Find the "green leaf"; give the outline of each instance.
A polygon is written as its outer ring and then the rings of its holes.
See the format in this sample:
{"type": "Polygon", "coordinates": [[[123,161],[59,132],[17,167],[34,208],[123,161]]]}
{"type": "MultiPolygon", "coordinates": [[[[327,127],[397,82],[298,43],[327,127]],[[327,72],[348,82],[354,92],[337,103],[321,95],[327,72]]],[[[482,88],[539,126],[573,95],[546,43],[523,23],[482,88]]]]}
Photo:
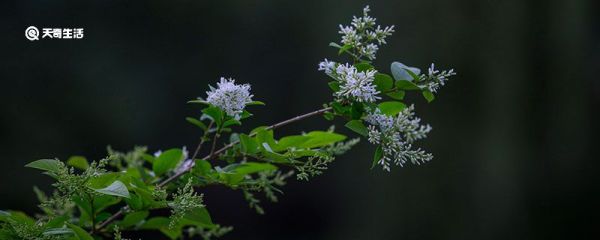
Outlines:
{"type": "Polygon", "coordinates": [[[173,169],[183,160],[184,156],[182,150],[178,149],[170,149],[164,152],[163,152],[154,160],[153,165],[153,169],[154,173],[158,176],[162,175],[167,172],[173,169]]]}
{"type": "Polygon", "coordinates": [[[207,127],[204,123],[199,120],[195,118],[190,117],[186,117],[186,121],[187,121],[192,124],[200,128],[204,131],[207,131],[207,127]]]}
{"type": "Polygon", "coordinates": [[[396,91],[388,93],[386,95],[393,99],[398,100],[403,100],[405,95],[405,91],[399,90],[400,91],[396,91]]]}
{"type": "Polygon", "coordinates": [[[72,229],[75,234],[76,238],[80,240],[94,240],[94,239],[87,231],[76,225],[69,223],[67,223],[67,226],[72,229]]]}
{"type": "Polygon", "coordinates": [[[241,147],[242,152],[248,154],[254,154],[258,152],[259,151],[258,146],[258,144],[254,138],[252,138],[245,134],[240,134],[239,137],[240,137],[241,147]]]}
{"type": "Polygon", "coordinates": [[[81,156],[72,156],[67,160],[67,164],[76,168],[83,170],[87,169],[89,166],[89,165],[85,157],[81,156]]]}
{"type": "Polygon", "coordinates": [[[328,81],[328,86],[335,92],[339,91],[340,89],[340,83],[336,81],[330,81],[329,83],[328,81]]]}
{"type": "Polygon", "coordinates": [[[339,134],[331,132],[319,131],[313,131],[303,135],[311,138],[307,141],[299,145],[299,147],[304,148],[312,148],[326,146],[346,139],[346,136],[339,134]]]}
{"type": "Polygon", "coordinates": [[[331,105],[335,113],[342,115],[346,113],[349,109],[349,107],[347,106],[343,106],[341,103],[337,102],[332,102],[331,105]]]}
{"type": "Polygon", "coordinates": [[[361,135],[366,137],[368,134],[368,130],[361,120],[351,120],[345,124],[345,128],[346,127],[355,132],[361,135]]]}
{"type": "Polygon", "coordinates": [[[345,52],[352,48],[352,46],[351,45],[347,45],[347,44],[343,46],[339,49],[338,54],[339,55],[340,55],[345,52]]]}
{"type": "Polygon", "coordinates": [[[201,111],[206,115],[209,116],[217,125],[221,125],[221,122],[222,124],[224,114],[222,110],[214,106],[210,106],[210,107],[205,108],[201,111]]]}
{"type": "Polygon", "coordinates": [[[333,113],[328,111],[329,112],[325,112],[324,111],[323,116],[326,120],[332,121],[330,120],[334,120],[335,116],[333,113]]]}
{"type": "Polygon", "coordinates": [[[191,100],[186,103],[190,103],[199,104],[209,105],[209,103],[204,100],[200,99],[194,99],[196,100],[191,100]]]}
{"type": "Polygon", "coordinates": [[[243,163],[236,166],[233,171],[235,174],[246,175],[259,172],[277,170],[277,167],[271,164],[267,163],[249,162],[245,162],[247,163],[243,163]]]}
{"type": "Polygon", "coordinates": [[[241,122],[235,119],[230,119],[228,120],[223,123],[223,127],[226,127],[234,125],[241,125],[241,122]]]}
{"type": "Polygon", "coordinates": [[[211,164],[206,160],[196,160],[195,164],[192,171],[193,171],[194,174],[205,177],[211,172],[212,168],[211,164]]]}
{"type": "Polygon", "coordinates": [[[354,102],[356,103],[353,103],[350,109],[350,114],[352,119],[360,119],[365,111],[364,106],[362,103],[354,102]]]}
{"type": "Polygon", "coordinates": [[[330,42],[329,45],[329,46],[334,47],[340,49],[338,48],[342,48],[343,47],[338,44],[334,42],[330,42]]]}
{"type": "Polygon", "coordinates": [[[140,229],[153,230],[157,230],[161,228],[168,228],[170,222],[169,218],[165,217],[153,217],[140,226],[140,229]]]}
{"type": "Polygon", "coordinates": [[[122,228],[126,228],[137,225],[138,224],[144,220],[149,216],[149,212],[147,211],[136,211],[138,212],[133,212],[128,214],[120,221],[118,225],[122,228]]]}
{"type": "Polygon", "coordinates": [[[194,209],[184,216],[184,219],[197,226],[206,227],[204,228],[209,228],[214,226],[214,223],[213,223],[210,215],[206,208],[202,208],[194,209]]]}
{"type": "Polygon", "coordinates": [[[392,77],[386,74],[376,73],[374,79],[374,83],[376,86],[376,90],[383,92],[387,91],[393,88],[394,83],[392,77]]]}
{"type": "Polygon", "coordinates": [[[121,197],[129,198],[130,196],[126,186],[121,181],[117,180],[110,185],[104,188],[100,189],[93,189],[97,192],[109,195],[121,197]]]}
{"type": "Polygon", "coordinates": [[[406,106],[404,103],[396,101],[386,101],[388,102],[383,102],[378,105],[378,107],[384,115],[385,114],[391,116],[395,115],[400,112],[406,108],[406,106]]]}
{"type": "Polygon", "coordinates": [[[429,102],[432,102],[435,98],[434,94],[430,91],[428,90],[424,90],[422,93],[423,97],[429,102]]]}
{"type": "Polygon", "coordinates": [[[369,63],[367,62],[362,62],[354,65],[357,70],[357,71],[362,72],[373,69],[375,68],[369,63]]]}
{"type": "Polygon", "coordinates": [[[37,160],[26,165],[24,166],[26,167],[38,169],[54,173],[56,173],[59,171],[60,167],[62,164],[61,162],[55,159],[40,159],[42,160],[37,160]]]}
{"type": "Polygon", "coordinates": [[[120,198],[114,197],[115,196],[104,195],[94,196],[94,208],[96,212],[97,213],[102,211],[107,208],[116,204],[120,202],[120,198]]]}
{"type": "Polygon", "coordinates": [[[410,67],[403,64],[399,62],[393,62],[391,65],[391,71],[393,76],[395,80],[405,80],[409,81],[413,80],[413,78],[409,72],[407,70],[417,75],[420,74],[420,69],[414,67],[410,67]]]}
{"type": "Polygon", "coordinates": [[[48,228],[50,229],[46,229],[42,234],[42,235],[47,236],[59,235],[74,234],[74,232],[72,229],[68,228],[48,228]]]}
{"type": "Polygon", "coordinates": [[[262,106],[266,105],[264,102],[260,101],[253,101],[245,105],[251,106],[249,105],[264,105],[262,106]]]}
{"type": "Polygon", "coordinates": [[[130,193],[130,198],[126,198],[125,201],[129,207],[133,210],[144,210],[144,197],[136,191],[138,189],[134,189],[135,193],[131,194],[130,193]]]}
{"type": "Polygon", "coordinates": [[[118,178],[122,175],[121,174],[116,172],[107,172],[92,177],[87,183],[88,187],[95,189],[103,188],[107,186],[113,182],[118,178]]]}
{"type": "Polygon", "coordinates": [[[291,135],[293,136],[288,136],[281,138],[275,146],[273,146],[273,150],[277,152],[285,150],[288,148],[293,147],[299,148],[301,145],[305,143],[311,139],[312,138],[308,136],[296,135],[291,135]]]}
{"type": "Polygon", "coordinates": [[[406,80],[399,80],[396,82],[396,86],[398,89],[407,90],[420,90],[420,87],[413,83],[413,82],[406,80]]]}
{"type": "Polygon", "coordinates": [[[276,143],[273,136],[273,130],[266,130],[266,128],[258,128],[260,129],[255,129],[257,143],[258,143],[260,147],[263,143],[266,143],[271,146],[275,146],[277,144],[276,143]]]}
{"type": "Polygon", "coordinates": [[[383,157],[383,150],[381,146],[378,146],[375,151],[373,158],[373,160],[371,168],[372,169],[376,166],[378,161],[383,157]]]}

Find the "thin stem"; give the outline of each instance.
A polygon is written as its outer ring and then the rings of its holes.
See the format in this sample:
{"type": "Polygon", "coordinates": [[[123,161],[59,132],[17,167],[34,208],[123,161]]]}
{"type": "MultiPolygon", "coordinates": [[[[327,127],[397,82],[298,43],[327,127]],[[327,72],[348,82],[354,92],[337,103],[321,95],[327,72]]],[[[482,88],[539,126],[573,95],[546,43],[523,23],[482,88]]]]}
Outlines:
{"type": "MultiPolygon", "coordinates": [[[[311,112],[291,118],[267,127],[266,129],[269,130],[278,128],[294,122],[308,118],[317,115],[321,114],[332,109],[331,107],[324,107],[324,108],[311,112]]],[[[192,169],[193,165],[191,165],[180,171],[170,177],[159,183],[156,187],[160,188],[177,179],[192,169]]],[[[225,151],[239,143],[239,140],[230,143],[206,156],[201,159],[205,160],[209,160],[225,151]]],[[[99,225],[96,229],[101,229],[105,227],[112,222],[125,213],[127,205],[99,225]]],[[[256,134],[250,134],[250,136],[254,136],[256,134]]],[[[195,156],[191,159],[195,161],[195,156]]]]}
{"type": "Polygon", "coordinates": [[[91,233],[95,232],[96,218],[96,213],[94,205],[94,199],[92,195],[90,194],[88,194],[88,198],[90,198],[90,204],[92,216],[91,216],[92,226],[91,233]]]}
{"type": "Polygon", "coordinates": [[[217,128],[217,130],[214,136],[213,137],[211,150],[208,156],[210,157],[208,158],[212,158],[214,154],[216,148],[216,144],[220,134],[220,128],[217,128]]]}
{"type": "Polygon", "coordinates": [[[208,126],[206,131],[204,133],[196,149],[191,158],[192,160],[193,161],[198,154],[201,149],[202,145],[205,143],[207,135],[211,128],[214,123],[214,121],[211,121],[208,126]]]}

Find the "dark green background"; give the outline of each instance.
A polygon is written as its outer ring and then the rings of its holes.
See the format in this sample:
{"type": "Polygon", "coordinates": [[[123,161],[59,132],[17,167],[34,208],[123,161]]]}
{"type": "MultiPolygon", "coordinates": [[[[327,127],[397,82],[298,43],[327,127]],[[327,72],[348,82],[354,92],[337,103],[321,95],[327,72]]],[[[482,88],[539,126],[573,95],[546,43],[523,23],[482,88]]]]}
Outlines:
{"type": "MultiPolygon", "coordinates": [[[[90,1],[19,1],[0,2],[0,80],[2,84],[0,96],[0,209],[22,209],[30,213],[36,212],[32,184],[48,189],[50,179],[22,165],[39,158],[62,158],[76,154],[95,159],[102,157],[107,144],[124,151],[139,143],[153,150],[193,145],[199,133],[182,119],[199,113],[185,101],[205,94],[207,85],[226,75],[251,84],[255,99],[266,101],[267,106],[254,108],[255,117],[244,123],[243,130],[313,110],[331,98],[324,74],[315,69],[322,58],[339,59],[327,43],[338,40],[338,23],[346,24],[368,3],[381,25],[395,24],[397,31],[380,51],[375,66],[386,72],[392,60],[425,68],[433,61],[441,68],[455,68],[459,73],[430,105],[417,95],[407,98],[416,104],[418,114],[435,129],[421,145],[435,154],[435,160],[420,167],[393,168],[391,174],[369,169],[373,147],[365,142],[334,163],[328,173],[307,183],[291,181],[278,204],[265,203],[266,216],[257,215],[246,206],[241,193],[218,187],[202,190],[215,222],[236,227],[225,239],[570,239],[580,236],[598,236],[600,193],[596,144],[600,93],[600,21],[597,1],[452,0],[350,1],[90,1]],[[24,29],[31,25],[42,27],[85,27],[84,40],[46,40],[30,42],[24,38],[24,29]]],[[[327,128],[331,123],[317,117],[280,130],[280,134],[327,128]]],[[[158,234],[150,234],[144,239],[161,239],[158,234]]]]}

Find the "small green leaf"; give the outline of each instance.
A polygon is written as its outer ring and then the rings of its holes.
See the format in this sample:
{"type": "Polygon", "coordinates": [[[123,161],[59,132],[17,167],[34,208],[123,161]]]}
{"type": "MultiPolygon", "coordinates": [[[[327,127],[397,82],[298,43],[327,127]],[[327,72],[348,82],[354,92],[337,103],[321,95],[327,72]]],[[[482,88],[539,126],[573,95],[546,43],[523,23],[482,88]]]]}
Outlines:
{"type": "Polygon", "coordinates": [[[148,211],[139,211],[135,212],[129,213],[118,223],[119,227],[124,228],[126,228],[137,225],[148,217],[149,213],[148,211]]]}
{"type": "Polygon", "coordinates": [[[100,174],[99,174],[92,177],[87,183],[87,185],[91,188],[96,189],[103,188],[107,186],[113,182],[118,178],[122,175],[121,174],[116,172],[108,172],[100,174]]]}
{"type": "Polygon", "coordinates": [[[240,134],[239,136],[241,144],[241,149],[243,153],[250,154],[254,154],[258,152],[259,151],[258,146],[258,144],[254,138],[252,138],[245,134],[240,134]]]}
{"type": "Polygon", "coordinates": [[[26,167],[38,169],[54,173],[58,172],[62,163],[59,161],[55,159],[40,159],[42,160],[37,160],[26,165],[24,166],[26,167]]]}
{"type": "Polygon", "coordinates": [[[240,120],[242,120],[250,117],[254,115],[246,110],[244,110],[240,116],[240,120]]]}
{"type": "Polygon", "coordinates": [[[366,137],[368,134],[368,130],[361,120],[351,120],[345,124],[345,128],[346,127],[355,132],[361,135],[366,137]]]}
{"type": "Polygon", "coordinates": [[[221,125],[222,121],[223,121],[224,113],[222,110],[214,106],[209,106],[211,107],[204,108],[202,111],[202,112],[213,120],[217,125],[221,125]]]}
{"type": "Polygon", "coordinates": [[[288,149],[286,148],[294,147],[298,148],[299,147],[303,144],[311,139],[311,137],[307,136],[297,135],[294,135],[290,136],[282,137],[274,147],[274,150],[277,152],[282,151],[288,149]]]}
{"type": "Polygon", "coordinates": [[[378,146],[375,151],[374,153],[373,160],[371,168],[372,169],[376,166],[378,161],[383,157],[383,150],[381,146],[378,146]]]}
{"type": "Polygon", "coordinates": [[[192,124],[200,128],[204,131],[207,131],[207,127],[204,123],[199,120],[195,118],[189,117],[187,117],[186,120],[187,121],[192,124]]]}
{"type": "Polygon", "coordinates": [[[167,172],[173,169],[182,161],[184,156],[182,150],[178,149],[171,149],[164,152],[163,152],[154,160],[153,165],[153,169],[154,173],[158,176],[162,175],[167,172]]]}
{"type": "Polygon", "coordinates": [[[129,198],[130,196],[126,186],[120,181],[116,180],[110,185],[104,188],[100,189],[93,189],[97,192],[109,195],[121,197],[129,198]]]}
{"type": "Polygon", "coordinates": [[[339,49],[338,54],[339,55],[340,55],[345,52],[347,52],[350,48],[351,50],[352,46],[347,44],[343,46],[339,49]]]}
{"type": "Polygon", "coordinates": [[[277,170],[277,167],[271,164],[267,163],[249,162],[245,162],[247,163],[243,163],[236,166],[233,171],[235,174],[246,175],[259,172],[277,170]]]}
{"type": "Polygon", "coordinates": [[[156,230],[161,228],[165,228],[169,226],[170,221],[169,218],[165,217],[153,217],[140,226],[140,229],[152,230],[156,230]]]}
{"type": "Polygon", "coordinates": [[[247,104],[248,105],[264,105],[262,106],[266,105],[264,102],[260,101],[253,101],[247,104]]]}
{"type": "Polygon", "coordinates": [[[330,42],[329,45],[330,46],[336,48],[341,48],[343,47],[338,44],[334,42],[330,42]]]}
{"type": "Polygon", "coordinates": [[[323,117],[327,120],[329,121],[334,120],[335,116],[332,112],[325,112],[324,114],[323,112],[323,117]]]}
{"type": "Polygon", "coordinates": [[[354,102],[356,103],[353,103],[350,110],[350,114],[352,119],[360,119],[363,115],[365,111],[364,106],[362,103],[354,102]]]}
{"type": "Polygon", "coordinates": [[[223,127],[226,127],[234,125],[241,125],[241,122],[233,118],[228,120],[223,123],[223,127]]]}
{"type": "Polygon", "coordinates": [[[79,156],[72,156],[67,160],[67,164],[76,168],[83,170],[87,169],[89,166],[89,165],[85,157],[79,156]]]}
{"type": "Polygon", "coordinates": [[[413,82],[406,80],[399,80],[396,82],[396,86],[398,89],[407,90],[420,90],[420,87],[413,83],[413,82]]]}
{"type": "Polygon", "coordinates": [[[393,88],[394,83],[392,77],[386,74],[376,73],[374,79],[374,83],[376,86],[376,90],[383,92],[390,90],[392,88],[393,88]]]}
{"type": "Polygon", "coordinates": [[[194,99],[196,100],[191,100],[186,103],[190,103],[199,104],[209,105],[209,103],[204,100],[200,99],[194,99]]]}
{"type": "Polygon", "coordinates": [[[59,235],[74,234],[74,232],[72,229],[68,228],[49,228],[42,233],[42,235],[47,236],[59,235]]]}
{"type": "Polygon", "coordinates": [[[76,225],[69,223],[67,223],[67,226],[71,229],[72,229],[75,234],[76,237],[80,240],[94,240],[94,238],[86,231],[80,227],[76,225]]]}
{"type": "Polygon", "coordinates": [[[386,101],[388,102],[383,102],[378,105],[378,107],[384,115],[385,114],[391,116],[395,115],[400,112],[406,108],[406,106],[404,103],[396,101],[386,101]]]}
{"type": "Polygon", "coordinates": [[[417,75],[420,74],[420,69],[414,67],[410,67],[403,64],[399,62],[393,62],[391,65],[391,71],[393,76],[395,80],[405,80],[409,81],[413,80],[413,78],[409,72],[407,70],[417,75]]]}
{"type": "Polygon", "coordinates": [[[209,228],[214,226],[214,223],[213,223],[210,215],[206,208],[199,208],[191,211],[187,214],[184,217],[184,219],[195,225],[204,227],[209,228]]]}
{"type": "Polygon", "coordinates": [[[194,174],[201,176],[206,176],[211,172],[212,168],[211,164],[206,160],[196,160],[195,164],[192,171],[193,171],[194,174]]]}
{"type": "Polygon", "coordinates": [[[328,81],[328,86],[335,92],[339,91],[340,89],[340,83],[336,81],[330,81],[329,83],[328,81]]]}
{"type": "Polygon", "coordinates": [[[422,93],[423,97],[429,102],[432,102],[435,98],[434,94],[430,91],[428,90],[424,90],[422,93]]]}
{"type": "Polygon", "coordinates": [[[357,71],[362,72],[373,69],[375,68],[369,63],[367,62],[362,62],[354,65],[357,70],[357,71]]]}
{"type": "Polygon", "coordinates": [[[405,91],[399,90],[400,91],[396,91],[388,93],[386,95],[393,99],[398,100],[403,100],[405,95],[405,91]]]}
{"type": "Polygon", "coordinates": [[[330,144],[345,140],[346,136],[339,134],[331,132],[319,131],[313,131],[303,135],[311,138],[307,141],[299,145],[299,147],[304,148],[312,148],[326,146],[330,144]]]}

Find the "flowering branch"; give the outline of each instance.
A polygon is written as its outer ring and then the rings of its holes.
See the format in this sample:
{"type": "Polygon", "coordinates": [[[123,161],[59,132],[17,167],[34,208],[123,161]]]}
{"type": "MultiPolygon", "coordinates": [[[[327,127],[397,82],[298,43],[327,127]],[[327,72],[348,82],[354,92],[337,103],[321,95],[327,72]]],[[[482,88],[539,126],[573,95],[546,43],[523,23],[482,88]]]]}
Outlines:
{"type": "MultiPolygon", "coordinates": [[[[276,123],[266,128],[268,130],[275,129],[291,123],[305,119],[313,116],[318,115],[331,110],[331,107],[326,107],[321,109],[314,111],[301,115],[276,123]]],[[[169,183],[179,178],[186,173],[192,169],[193,165],[187,165],[187,167],[181,171],[158,184],[157,187],[160,188],[165,186],[169,183]]],[[[239,141],[235,141],[215,151],[214,150],[208,155],[201,159],[206,160],[212,159],[215,156],[231,148],[237,144],[239,144],[239,141]]],[[[109,224],[118,219],[126,210],[120,210],[114,214],[105,221],[98,225],[97,229],[101,229],[105,227],[109,224]]],[[[198,146],[202,145],[203,141],[202,140],[198,146]]],[[[254,136],[255,132],[249,135],[254,136]]],[[[196,159],[193,156],[192,159],[196,159]]]]}
{"type": "Polygon", "coordinates": [[[189,102],[201,105],[201,116],[185,118],[202,131],[201,139],[190,158],[186,148],[174,148],[148,155],[146,147],[137,147],[132,151],[124,153],[108,149],[109,156],[97,162],[76,156],[64,162],[54,159],[37,160],[26,166],[41,170],[55,179],[55,192],[50,196],[35,188],[43,212],[36,220],[18,212],[0,211],[0,236],[10,239],[87,239],[107,238],[122,239],[122,231],[158,230],[171,239],[191,238],[198,236],[207,239],[222,236],[233,229],[214,223],[203,201],[205,196],[194,191],[209,185],[221,185],[241,192],[251,208],[262,214],[261,197],[274,203],[288,178],[295,175],[296,179],[306,181],[323,173],[338,155],[344,154],[359,142],[360,138],[350,139],[331,128],[275,138],[275,129],[319,114],[329,121],[338,117],[346,122],[344,126],[376,145],[371,167],[379,166],[386,171],[391,171],[393,164],[402,167],[409,163],[420,165],[433,159],[433,155],[413,145],[427,136],[433,128],[416,116],[414,104],[405,104],[404,97],[408,91],[419,91],[428,102],[433,101],[438,90],[456,73],[452,70],[438,71],[433,63],[422,75],[420,69],[397,62],[392,62],[389,75],[372,65],[378,50],[395,31],[394,26],[380,26],[369,14],[370,8],[366,6],[361,17],[353,17],[351,24],[347,26],[340,25],[341,41],[329,45],[338,49],[338,55],[345,55],[351,61],[330,61],[326,59],[318,64],[318,70],[323,71],[329,79],[328,85],[332,92],[332,99],[320,109],[267,126],[258,127],[247,133],[237,132],[235,128],[252,115],[246,108],[255,105],[265,105],[259,101],[254,102],[250,84],[236,84],[233,78],[221,78],[215,87],[209,86],[205,99],[199,98],[189,102]],[[150,215],[152,209],[171,208],[170,217],[150,215]],[[210,144],[210,148],[203,151],[203,144],[210,144]],[[122,206],[114,214],[109,210],[122,206]],[[202,158],[196,158],[202,152],[206,155],[202,158]]]}

